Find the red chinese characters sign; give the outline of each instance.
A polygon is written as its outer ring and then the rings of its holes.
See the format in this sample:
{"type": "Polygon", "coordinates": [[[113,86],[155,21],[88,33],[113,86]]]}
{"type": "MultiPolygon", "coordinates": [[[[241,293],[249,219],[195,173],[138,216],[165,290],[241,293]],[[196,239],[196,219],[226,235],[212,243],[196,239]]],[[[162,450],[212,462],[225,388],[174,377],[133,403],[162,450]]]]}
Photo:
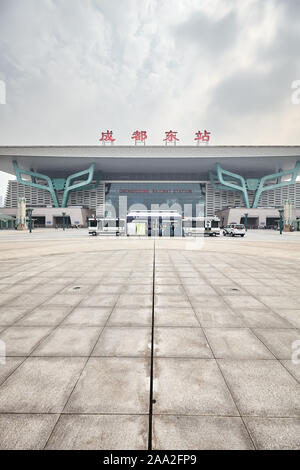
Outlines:
{"type": "Polygon", "coordinates": [[[177,131],[174,131],[170,130],[165,132],[165,136],[164,143],[165,141],[167,146],[168,142],[173,142],[175,146],[176,145],[176,141],[178,141],[180,140],[176,137],[177,131]]]}
{"type": "Polygon", "coordinates": [[[131,139],[134,139],[136,145],[139,142],[144,143],[145,146],[145,141],[147,138],[147,132],[145,131],[139,131],[137,130],[132,134],[131,139]]]}
{"type": "Polygon", "coordinates": [[[199,146],[199,143],[208,143],[210,139],[210,135],[211,133],[206,130],[202,131],[198,131],[194,134],[197,136],[193,139],[198,142],[197,143],[199,146]]]}
{"type": "MultiPolygon", "coordinates": [[[[208,144],[211,136],[211,132],[206,130],[201,131],[199,130],[195,132],[195,136],[194,141],[196,141],[197,145],[202,144],[208,144]]],[[[138,143],[145,144],[148,137],[147,131],[143,130],[137,130],[132,133],[131,138],[135,143],[136,146],[138,143]]],[[[169,130],[171,131],[165,131],[165,138],[162,140],[165,142],[165,146],[172,142],[174,146],[180,140],[177,136],[178,131],[169,130]]],[[[102,136],[99,140],[104,146],[108,142],[112,143],[116,140],[113,136],[113,131],[107,130],[106,132],[102,132],[102,136]]]]}
{"type": "Polygon", "coordinates": [[[100,139],[98,140],[101,141],[103,145],[104,144],[107,142],[111,142],[112,143],[116,140],[113,137],[113,132],[108,130],[106,132],[102,132],[102,135],[100,139]]]}

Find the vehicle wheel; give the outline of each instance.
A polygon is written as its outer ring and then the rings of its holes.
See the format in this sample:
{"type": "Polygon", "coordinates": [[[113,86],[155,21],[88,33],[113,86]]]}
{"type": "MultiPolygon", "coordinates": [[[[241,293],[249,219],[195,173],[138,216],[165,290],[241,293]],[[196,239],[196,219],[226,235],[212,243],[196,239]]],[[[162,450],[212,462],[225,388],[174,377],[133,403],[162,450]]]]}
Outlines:
{"type": "Polygon", "coordinates": [[[244,234],[242,234],[241,237],[244,237],[244,234]]]}
{"type": "Polygon", "coordinates": [[[234,237],[234,235],[235,234],[231,233],[231,237],[234,237]]]}

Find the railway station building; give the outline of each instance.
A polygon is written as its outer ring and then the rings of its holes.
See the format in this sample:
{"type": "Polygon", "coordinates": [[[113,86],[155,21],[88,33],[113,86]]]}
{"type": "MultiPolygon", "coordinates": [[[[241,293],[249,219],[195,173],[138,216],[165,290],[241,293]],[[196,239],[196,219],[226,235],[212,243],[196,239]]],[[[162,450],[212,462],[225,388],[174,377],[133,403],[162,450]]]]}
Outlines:
{"type": "Polygon", "coordinates": [[[85,226],[88,217],[94,215],[98,217],[122,217],[130,210],[144,209],[148,210],[163,209],[176,210],[184,216],[210,216],[219,215],[223,223],[242,223],[246,212],[249,228],[270,227],[279,219],[278,208],[283,206],[286,200],[290,202],[295,220],[300,219],[300,146],[196,146],[99,145],[95,146],[0,146],[0,170],[17,177],[9,181],[4,206],[1,210],[2,215],[15,216],[19,197],[26,197],[26,206],[32,208],[36,226],[52,227],[61,225],[63,214],[69,224],[85,226]]]}

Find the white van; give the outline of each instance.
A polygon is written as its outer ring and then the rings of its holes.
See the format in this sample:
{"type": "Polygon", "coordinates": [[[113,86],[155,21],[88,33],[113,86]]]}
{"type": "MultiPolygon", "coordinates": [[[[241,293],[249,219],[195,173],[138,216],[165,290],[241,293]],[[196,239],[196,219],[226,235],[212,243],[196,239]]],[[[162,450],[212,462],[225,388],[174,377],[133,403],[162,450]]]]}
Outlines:
{"type": "Polygon", "coordinates": [[[220,236],[220,218],[216,217],[184,217],[183,222],[183,226],[184,236],[198,236],[196,235],[203,236],[220,236]]]}
{"type": "Polygon", "coordinates": [[[126,232],[126,223],[125,219],[113,218],[89,218],[89,235],[93,235],[95,236],[99,235],[116,236],[125,236],[126,232]]]}
{"type": "Polygon", "coordinates": [[[223,235],[226,236],[230,236],[234,237],[235,236],[239,236],[244,237],[246,232],[245,227],[243,224],[230,224],[223,228],[223,235]]]}

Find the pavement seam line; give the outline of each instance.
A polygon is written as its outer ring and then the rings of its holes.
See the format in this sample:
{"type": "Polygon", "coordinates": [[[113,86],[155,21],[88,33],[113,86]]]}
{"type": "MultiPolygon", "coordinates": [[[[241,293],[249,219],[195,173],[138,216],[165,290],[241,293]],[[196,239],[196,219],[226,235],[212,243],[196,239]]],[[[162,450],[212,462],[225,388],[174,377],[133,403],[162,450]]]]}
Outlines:
{"type": "Polygon", "coordinates": [[[155,296],[155,240],[154,238],[153,251],[153,272],[152,295],[152,314],[151,337],[151,345],[150,368],[150,381],[149,404],[149,419],[148,440],[148,450],[152,452],[152,443],[153,421],[153,383],[154,349],[154,322],[155,310],[154,306],[155,296]]]}

